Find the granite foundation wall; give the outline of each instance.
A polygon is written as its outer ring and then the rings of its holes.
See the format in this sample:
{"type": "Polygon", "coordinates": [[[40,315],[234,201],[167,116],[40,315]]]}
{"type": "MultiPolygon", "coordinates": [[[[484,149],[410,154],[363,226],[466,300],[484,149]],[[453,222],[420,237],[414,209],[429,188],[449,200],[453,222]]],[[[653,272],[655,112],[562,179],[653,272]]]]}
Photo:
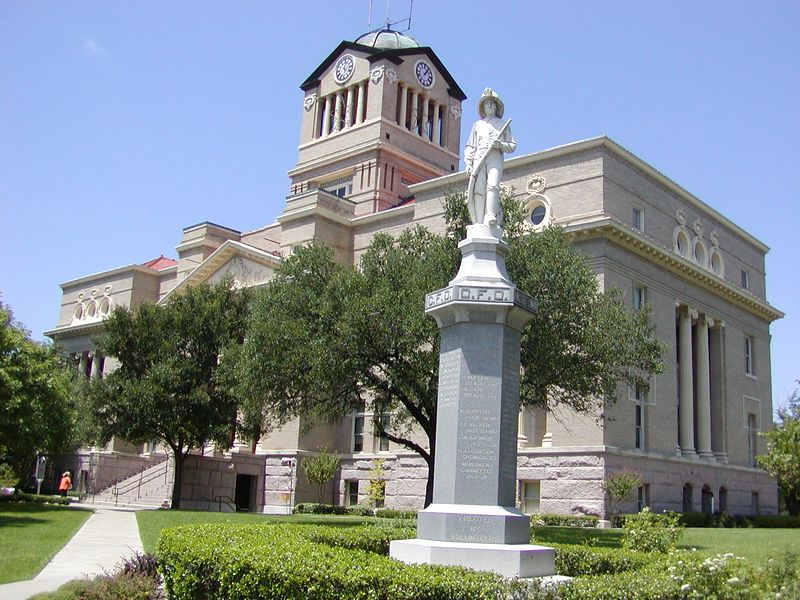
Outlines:
{"type": "Polygon", "coordinates": [[[265,457],[261,455],[231,453],[230,455],[212,456],[189,455],[185,458],[181,491],[181,509],[229,512],[235,511],[236,486],[237,475],[252,476],[248,512],[262,512],[264,507],[263,497],[265,465],[265,457]]]}

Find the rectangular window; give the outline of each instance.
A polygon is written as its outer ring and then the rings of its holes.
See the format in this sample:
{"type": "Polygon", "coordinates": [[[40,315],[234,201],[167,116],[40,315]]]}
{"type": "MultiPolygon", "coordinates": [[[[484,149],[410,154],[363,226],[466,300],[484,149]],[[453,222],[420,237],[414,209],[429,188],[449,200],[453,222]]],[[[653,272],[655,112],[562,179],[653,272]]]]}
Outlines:
{"type": "MultiPolygon", "coordinates": [[[[376,427],[375,436],[375,447],[378,452],[389,452],[389,440],[386,436],[381,434],[376,427]]],[[[390,419],[389,415],[381,415],[379,418],[382,430],[388,430],[390,419]]]]}
{"type": "Polygon", "coordinates": [[[751,492],[751,510],[753,515],[757,515],[760,514],[759,494],[756,492],[751,492]]]}
{"type": "Polygon", "coordinates": [[[741,287],[746,290],[750,289],[749,280],[749,273],[747,270],[743,269],[741,271],[741,287]]]}
{"type": "Polygon", "coordinates": [[[632,224],[633,228],[643,232],[644,224],[644,214],[642,209],[634,206],[632,210],[632,224]]]}
{"type": "Polygon", "coordinates": [[[346,483],[346,506],[354,506],[358,505],[359,499],[359,484],[358,480],[348,480],[346,483]]]}
{"type": "Polygon", "coordinates": [[[745,373],[749,375],[755,375],[754,346],[754,340],[753,336],[745,336],[744,345],[745,365],[745,373]]]}
{"type": "Polygon", "coordinates": [[[645,450],[644,423],[644,407],[640,404],[635,404],[635,448],[641,450],[645,450]]]}
{"type": "Polygon", "coordinates": [[[364,416],[353,416],[353,453],[363,452],[364,448],[364,416]]]}
{"type": "Polygon", "coordinates": [[[757,423],[757,415],[752,413],[747,413],[747,423],[746,427],[747,431],[748,447],[748,462],[749,466],[755,466],[756,462],[755,460],[757,449],[757,434],[758,430],[757,423]]]}
{"type": "Polygon", "coordinates": [[[521,498],[521,508],[523,513],[528,514],[538,513],[540,510],[540,481],[522,481],[521,498]]]}
{"type": "Polygon", "coordinates": [[[637,488],[637,511],[641,512],[645,506],[650,506],[650,484],[644,484],[637,488]]]}
{"type": "Polygon", "coordinates": [[[633,308],[636,310],[641,310],[647,302],[647,287],[640,285],[634,285],[633,292],[633,308]]]}

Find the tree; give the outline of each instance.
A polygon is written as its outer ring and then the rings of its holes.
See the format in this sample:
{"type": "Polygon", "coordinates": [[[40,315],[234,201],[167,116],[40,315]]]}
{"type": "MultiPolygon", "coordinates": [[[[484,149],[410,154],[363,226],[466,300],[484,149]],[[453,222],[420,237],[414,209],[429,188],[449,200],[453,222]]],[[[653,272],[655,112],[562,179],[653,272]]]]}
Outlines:
{"type": "Polygon", "coordinates": [[[380,508],[384,506],[386,482],[384,468],[386,459],[380,458],[374,460],[371,468],[369,472],[369,481],[366,489],[366,493],[372,506],[376,508],[380,508]]]}
{"type": "MultiPolygon", "coordinates": [[[[466,210],[463,194],[455,194],[446,199],[447,235],[436,235],[420,227],[405,230],[397,239],[378,233],[362,257],[359,269],[336,263],[332,250],[319,244],[299,249],[276,271],[276,277],[258,293],[238,370],[242,396],[253,409],[247,412],[272,427],[297,416],[333,422],[368,402],[373,410],[375,431],[392,441],[418,453],[428,464],[427,504],[432,500],[439,351],[439,333],[434,320],[424,315],[424,294],[446,286],[456,273],[460,255],[457,246],[465,228],[466,210]]],[[[622,380],[646,388],[650,373],[661,370],[661,344],[655,340],[649,310],[632,311],[620,302],[619,292],[599,293],[595,276],[562,230],[553,227],[537,235],[524,235],[521,208],[510,197],[504,197],[505,237],[511,247],[507,260],[509,272],[519,288],[537,298],[540,308],[522,339],[521,403],[528,406],[562,406],[597,415],[604,403],[613,399],[622,380]]]]}
{"type": "Polygon", "coordinates": [[[757,463],[771,475],[777,479],[779,490],[784,499],[788,512],[793,516],[800,516],[800,388],[789,397],[786,407],[778,410],[779,423],[770,431],[759,434],[766,439],[768,448],[767,454],[756,457],[757,463]]]}
{"type": "Polygon", "coordinates": [[[175,471],[172,506],[179,509],[184,459],[190,450],[199,448],[211,441],[226,449],[232,443],[236,419],[236,402],[228,387],[218,383],[215,375],[228,350],[237,346],[243,340],[250,292],[246,290],[235,290],[225,282],[215,286],[199,285],[172,296],[165,305],[143,304],[132,310],[122,307],[115,309],[104,324],[104,332],[98,340],[98,347],[107,356],[112,356],[120,360],[120,367],[110,375],[92,382],[87,393],[102,443],[118,435],[136,444],[157,439],[169,446],[175,457],[175,471]]]}
{"type": "Polygon", "coordinates": [[[631,471],[625,471],[606,478],[602,485],[603,491],[609,496],[610,504],[610,512],[613,519],[617,513],[617,507],[618,503],[627,501],[634,489],[642,485],[643,481],[639,474],[631,471]]]}
{"type": "Polygon", "coordinates": [[[301,464],[304,474],[310,485],[314,486],[317,493],[318,503],[323,504],[323,499],[324,489],[326,485],[335,475],[339,467],[340,461],[336,455],[328,453],[327,448],[324,448],[316,455],[304,458],[301,464]]]}
{"type": "Polygon", "coordinates": [[[30,339],[29,333],[19,324],[14,321],[12,311],[0,302],[0,462],[6,461],[19,481],[26,481],[30,478],[37,453],[56,453],[68,449],[74,444],[76,413],[72,395],[74,371],[63,357],[59,356],[53,347],[38,343],[30,339]]]}

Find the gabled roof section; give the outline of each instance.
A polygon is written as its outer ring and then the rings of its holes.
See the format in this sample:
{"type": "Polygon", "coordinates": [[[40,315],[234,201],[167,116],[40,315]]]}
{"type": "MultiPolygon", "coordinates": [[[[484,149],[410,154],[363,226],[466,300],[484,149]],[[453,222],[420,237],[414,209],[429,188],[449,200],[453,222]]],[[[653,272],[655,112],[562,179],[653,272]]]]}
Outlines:
{"type": "Polygon", "coordinates": [[[163,253],[160,257],[153,259],[142,264],[141,266],[159,271],[165,269],[178,265],[178,261],[170,258],[164,257],[163,253]]]}
{"type": "Polygon", "coordinates": [[[364,53],[370,62],[387,59],[397,64],[403,63],[405,56],[422,54],[426,55],[439,71],[448,83],[449,87],[448,91],[450,95],[460,101],[466,100],[466,96],[454,79],[431,48],[424,46],[416,48],[391,49],[387,48],[377,48],[343,40],[337,47],[308,77],[300,86],[300,90],[307,91],[318,86],[322,75],[338,57],[346,50],[352,50],[364,53]]]}
{"type": "Polygon", "coordinates": [[[206,259],[194,269],[159,301],[159,304],[164,303],[171,295],[175,294],[188,287],[201,284],[209,280],[233,258],[240,257],[270,268],[276,268],[281,262],[281,257],[277,255],[243,243],[231,240],[227,240],[206,259]]]}

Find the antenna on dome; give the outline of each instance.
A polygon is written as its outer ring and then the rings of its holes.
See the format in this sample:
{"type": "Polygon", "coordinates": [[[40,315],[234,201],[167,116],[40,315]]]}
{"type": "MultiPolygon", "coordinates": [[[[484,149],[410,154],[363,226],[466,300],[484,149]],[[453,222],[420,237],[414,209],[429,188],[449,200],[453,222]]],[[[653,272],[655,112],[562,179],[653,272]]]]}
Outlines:
{"type": "Polygon", "coordinates": [[[407,18],[402,19],[392,22],[389,13],[389,0],[386,0],[385,18],[384,19],[386,25],[373,29],[372,24],[372,12],[373,4],[372,0],[369,0],[368,26],[370,31],[377,31],[382,29],[400,32],[402,33],[411,29],[412,16],[413,10],[413,0],[409,0],[409,14],[407,18]],[[404,24],[406,28],[399,29],[394,26],[400,25],[404,24]]]}

